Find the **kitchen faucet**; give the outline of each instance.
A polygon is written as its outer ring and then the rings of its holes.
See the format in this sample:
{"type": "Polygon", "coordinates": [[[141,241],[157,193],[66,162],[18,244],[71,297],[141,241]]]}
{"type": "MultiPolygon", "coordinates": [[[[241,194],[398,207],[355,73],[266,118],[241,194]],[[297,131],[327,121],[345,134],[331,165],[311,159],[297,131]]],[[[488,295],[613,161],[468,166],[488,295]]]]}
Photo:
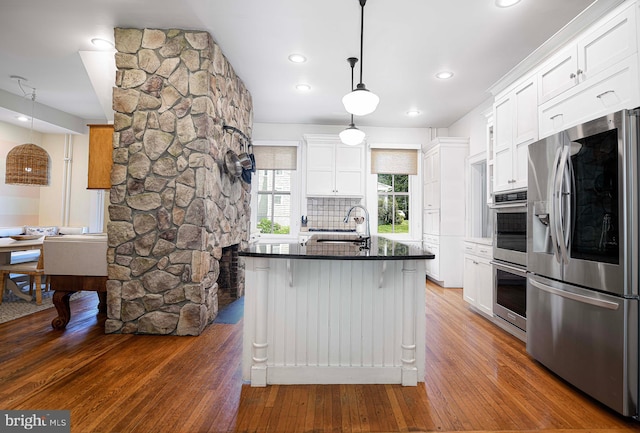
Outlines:
{"type": "Polygon", "coordinates": [[[361,205],[354,205],[349,209],[347,214],[343,221],[345,222],[343,223],[348,223],[350,215],[353,209],[358,208],[360,208],[364,211],[365,215],[365,231],[364,236],[361,234],[359,234],[360,237],[365,239],[369,239],[370,237],[369,218],[369,214],[366,208],[361,205]]]}

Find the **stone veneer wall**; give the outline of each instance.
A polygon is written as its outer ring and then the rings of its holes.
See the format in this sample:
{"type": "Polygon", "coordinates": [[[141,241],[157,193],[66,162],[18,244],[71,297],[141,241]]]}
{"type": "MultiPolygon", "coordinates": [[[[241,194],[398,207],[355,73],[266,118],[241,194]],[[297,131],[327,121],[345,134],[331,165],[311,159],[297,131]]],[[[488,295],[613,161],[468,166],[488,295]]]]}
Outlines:
{"type": "MultiPolygon", "coordinates": [[[[222,247],[247,243],[250,221],[250,185],[229,175],[224,168],[224,157],[227,150],[241,151],[237,137],[223,131],[223,124],[234,126],[250,136],[252,124],[252,103],[250,94],[209,34],[199,31],[116,28],[115,35],[117,76],[113,94],[114,124],[114,145],[108,228],[108,306],[107,333],[198,335],[217,315],[217,280],[222,247]]],[[[244,277],[240,279],[242,295],[244,277]]]]}

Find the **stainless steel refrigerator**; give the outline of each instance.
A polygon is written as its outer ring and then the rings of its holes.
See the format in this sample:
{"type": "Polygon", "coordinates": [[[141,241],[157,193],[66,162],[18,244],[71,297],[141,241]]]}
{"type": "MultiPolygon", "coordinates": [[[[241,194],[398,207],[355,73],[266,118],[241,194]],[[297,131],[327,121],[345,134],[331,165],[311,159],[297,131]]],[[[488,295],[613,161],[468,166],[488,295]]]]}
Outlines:
{"type": "Polygon", "coordinates": [[[626,416],[638,417],[638,110],[624,110],[589,122],[543,139],[529,146],[527,229],[527,352],[558,375],[604,404],[626,416]]]}

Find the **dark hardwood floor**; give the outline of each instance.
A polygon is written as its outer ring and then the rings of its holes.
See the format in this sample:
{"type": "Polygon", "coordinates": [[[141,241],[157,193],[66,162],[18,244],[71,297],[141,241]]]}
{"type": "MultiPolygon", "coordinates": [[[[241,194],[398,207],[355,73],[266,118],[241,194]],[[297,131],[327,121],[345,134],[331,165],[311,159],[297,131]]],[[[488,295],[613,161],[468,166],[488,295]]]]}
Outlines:
{"type": "Polygon", "coordinates": [[[71,409],[71,432],[107,433],[302,432],[494,431],[567,433],[640,431],[640,423],[620,417],[564,383],[528,357],[523,343],[468,309],[462,298],[461,290],[443,289],[427,283],[427,381],[415,388],[390,385],[269,386],[265,388],[252,388],[242,383],[240,374],[242,325],[212,324],[200,337],[169,337],[102,334],[103,318],[96,315],[97,297],[91,296],[72,302],[73,318],[64,332],[54,331],[50,326],[54,309],[0,325],[0,409],[71,409]]]}

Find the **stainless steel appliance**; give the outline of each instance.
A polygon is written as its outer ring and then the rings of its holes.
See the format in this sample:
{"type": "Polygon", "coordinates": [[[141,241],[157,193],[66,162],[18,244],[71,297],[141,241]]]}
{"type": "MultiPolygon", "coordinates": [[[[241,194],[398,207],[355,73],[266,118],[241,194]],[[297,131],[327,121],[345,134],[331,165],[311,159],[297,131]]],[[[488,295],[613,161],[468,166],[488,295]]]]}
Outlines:
{"type": "Polygon", "coordinates": [[[494,228],[494,259],[525,266],[527,258],[526,250],[527,242],[527,190],[505,193],[496,193],[494,196],[494,203],[493,207],[495,211],[494,228]]]}
{"type": "Polygon", "coordinates": [[[504,193],[495,193],[494,198],[494,223],[493,262],[494,284],[493,311],[497,317],[526,332],[526,287],[527,239],[527,190],[521,190],[504,193]]]}
{"type": "Polygon", "coordinates": [[[527,351],[548,368],[572,384],[623,415],[638,417],[638,110],[623,110],[543,139],[529,146],[527,261],[527,351]]]}
{"type": "Polygon", "coordinates": [[[526,288],[527,282],[526,269],[523,267],[493,260],[492,262],[494,275],[494,303],[493,310],[495,315],[520,329],[526,332],[526,288]]]}

